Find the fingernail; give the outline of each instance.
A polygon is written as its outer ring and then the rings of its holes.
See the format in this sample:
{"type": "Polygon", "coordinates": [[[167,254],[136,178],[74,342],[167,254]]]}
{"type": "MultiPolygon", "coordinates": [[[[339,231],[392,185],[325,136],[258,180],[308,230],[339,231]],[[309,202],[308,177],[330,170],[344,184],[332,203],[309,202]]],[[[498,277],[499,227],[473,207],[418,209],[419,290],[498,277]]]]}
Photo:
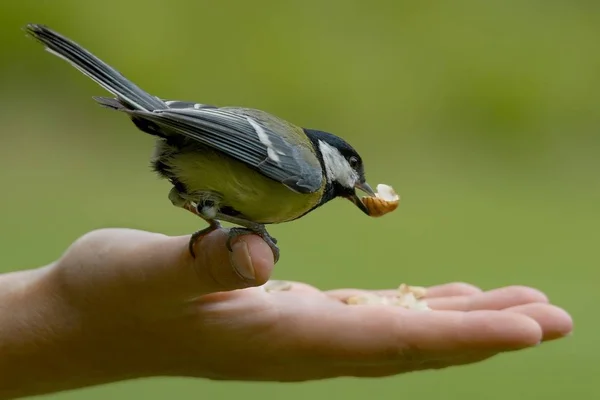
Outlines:
{"type": "Polygon", "coordinates": [[[232,251],[230,257],[231,262],[232,266],[236,272],[242,279],[250,281],[254,281],[256,277],[255,272],[247,243],[243,240],[240,239],[232,245],[232,251]]]}

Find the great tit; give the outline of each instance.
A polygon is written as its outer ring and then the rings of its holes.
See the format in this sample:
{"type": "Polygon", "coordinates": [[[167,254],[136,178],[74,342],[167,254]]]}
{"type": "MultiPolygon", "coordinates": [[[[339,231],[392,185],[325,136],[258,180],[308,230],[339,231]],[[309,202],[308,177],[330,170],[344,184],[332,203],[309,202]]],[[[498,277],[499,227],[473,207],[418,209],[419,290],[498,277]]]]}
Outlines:
{"type": "Polygon", "coordinates": [[[231,240],[240,234],[257,233],[268,243],[274,254],[275,263],[280,258],[276,240],[268,234],[265,225],[293,221],[337,197],[347,198],[368,216],[370,212],[356,193],[356,188],[372,196],[376,195],[366,181],[363,162],[357,151],[343,139],[333,134],[317,130],[301,128],[264,111],[240,107],[220,107],[192,102],[160,99],[144,91],[111,67],[76,43],[43,25],[30,24],[25,27],[26,32],[44,45],[47,51],[65,60],[112,94],[116,98],[94,97],[97,102],[103,106],[126,113],[139,130],[157,137],[151,162],[153,169],[173,185],[168,196],[173,205],[186,209],[208,222],[210,226],[192,234],[189,244],[190,253],[194,256],[193,245],[198,238],[220,227],[220,220],[239,226],[229,230],[227,246],[231,251],[231,240]]]}

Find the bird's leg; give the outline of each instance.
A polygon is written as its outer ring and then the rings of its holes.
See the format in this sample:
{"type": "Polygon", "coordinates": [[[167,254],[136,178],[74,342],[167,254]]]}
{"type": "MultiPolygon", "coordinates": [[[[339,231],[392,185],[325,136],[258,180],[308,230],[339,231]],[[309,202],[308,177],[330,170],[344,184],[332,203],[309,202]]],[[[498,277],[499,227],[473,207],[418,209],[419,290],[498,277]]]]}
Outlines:
{"type": "Polygon", "coordinates": [[[206,235],[216,230],[221,228],[220,221],[212,219],[214,220],[205,220],[210,224],[209,227],[202,229],[192,233],[188,246],[189,252],[194,259],[196,257],[194,249],[194,246],[198,239],[205,235],[206,235]]]}
{"type": "Polygon", "coordinates": [[[195,258],[195,254],[193,247],[196,241],[201,237],[221,227],[220,221],[225,221],[233,224],[242,226],[244,228],[234,227],[229,230],[228,238],[226,245],[229,251],[232,251],[232,240],[240,235],[251,234],[257,234],[268,244],[272,251],[274,256],[274,262],[277,263],[280,256],[280,251],[277,245],[277,240],[268,233],[264,225],[243,219],[226,215],[219,212],[213,201],[207,200],[196,205],[190,201],[182,197],[179,191],[174,186],[169,193],[169,198],[174,206],[185,209],[209,223],[209,227],[199,230],[192,234],[189,244],[189,250],[191,255],[195,258]]]}
{"type": "Polygon", "coordinates": [[[236,227],[229,229],[229,236],[226,244],[229,251],[232,251],[231,243],[233,239],[241,235],[256,234],[260,236],[270,247],[273,253],[275,263],[277,263],[280,257],[280,251],[276,244],[277,244],[277,240],[268,233],[264,225],[240,218],[233,217],[219,213],[216,213],[216,219],[243,226],[243,228],[236,227]]]}
{"type": "Polygon", "coordinates": [[[221,224],[217,219],[209,217],[199,210],[205,210],[204,206],[200,207],[195,205],[191,202],[181,197],[180,194],[174,186],[169,193],[169,198],[174,205],[184,209],[205,220],[209,225],[209,227],[194,232],[191,236],[188,246],[189,252],[194,259],[195,257],[194,245],[199,238],[216,230],[221,228],[221,224]]]}

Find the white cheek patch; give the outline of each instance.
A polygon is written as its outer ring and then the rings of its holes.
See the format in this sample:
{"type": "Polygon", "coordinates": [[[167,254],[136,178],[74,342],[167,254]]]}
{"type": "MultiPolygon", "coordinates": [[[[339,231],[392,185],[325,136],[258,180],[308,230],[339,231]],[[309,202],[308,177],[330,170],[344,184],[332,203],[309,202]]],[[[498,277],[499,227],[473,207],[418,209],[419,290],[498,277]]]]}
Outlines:
{"type": "Polygon", "coordinates": [[[280,164],[280,159],[279,155],[284,153],[275,149],[271,141],[270,140],[268,135],[260,125],[250,117],[245,117],[248,122],[254,129],[261,143],[266,146],[267,150],[267,156],[272,160],[278,164],[280,164]]]}
{"type": "Polygon", "coordinates": [[[350,166],[348,162],[339,151],[338,149],[319,139],[319,148],[322,154],[328,180],[337,182],[343,186],[349,188],[353,188],[358,180],[358,174],[350,166]]]}

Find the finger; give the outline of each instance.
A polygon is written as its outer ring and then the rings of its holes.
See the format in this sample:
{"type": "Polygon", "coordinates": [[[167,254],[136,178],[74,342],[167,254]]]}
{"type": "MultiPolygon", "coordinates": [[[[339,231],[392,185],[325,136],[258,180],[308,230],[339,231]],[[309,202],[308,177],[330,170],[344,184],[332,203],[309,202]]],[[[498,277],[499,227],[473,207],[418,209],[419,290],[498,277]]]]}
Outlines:
{"type": "MultiPolygon", "coordinates": [[[[451,283],[433,286],[426,288],[426,299],[448,296],[470,295],[483,292],[480,288],[466,283],[458,282],[451,283]]],[[[345,301],[351,297],[376,294],[380,296],[393,297],[398,295],[398,289],[370,290],[352,288],[348,288],[346,289],[336,289],[324,292],[329,296],[345,302],[345,301]]]]}
{"type": "Polygon", "coordinates": [[[482,293],[482,291],[480,288],[470,284],[462,282],[455,282],[433,286],[427,288],[426,298],[450,297],[451,296],[467,296],[475,294],[482,293]]]}
{"type": "Polygon", "coordinates": [[[481,293],[464,296],[457,296],[427,299],[427,303],[432,309],[442,310],[472,311],[477,310],[501,310],[510,307],[531,303],[547,303],[549,299],[541,292],[532,288],[521,286],[511,286],[497,289],[481,293]]]}
{"type": "Polygon", "coordinates": [[[273,267],[273,257],[270,248],[260,237],[253,235],[240,236],[233,246],[233,255],[226,248],[227,233],[223,230],[218,230],[207,235],[197,242],[195,246],[196,259],[191,256],[188,249],[189,236],[169,237],[165,235],[130,229],[103,229],[87,234],[75,243],[65,257],[73,259],[80,264],[83,259],[86,263],[99,266],[89,270],[87,274],[99,284],[105,280],[112,284],[117,284],[123,290],[134,289],[137,296],[147,296],[158,300],[171,296],[186,298],[195,297],[204,294],[259,285],[267,281],[273,267]],[[247,278],[238,271],[242,269],[254,272],[254,279],[247,278]]]}
{"type": "Polygon", "coordinates": [[[458,356],[451,359],[430,360],[422,362],[403,362],[381,365],[363,365],[347,366],[341,367],[336,375],[339,376],[362,377],[383,377],[396,375],[404,373],[426,370],[435,370],[481,362],[489,359],[499,354],[498,352],[478,352],[474,354],[458,356]]]}
{"type": "Polygon", "coordinates": [[[318,325],[310,322],[314,319],[314,315],[289,317],[293,320],[285,322],[295,331],[294,342],[287,345],[298,347],[299,357],[310,355],[314,357],[322,356],[327,361],[357,363],[377,363],[393,361],[423,361],[445,357],[450,353],[461,353],[473,351],[510,351],[536,345],[542,338],[541,328],[536,321],[526,316],[515,313],[498,311],[477,311],[469,313],[449,311],[431,311],[417,312],[394,307],[380,306],[360,307],[341,307],[327,319],[323,319],[318,325]]]}
{"type": "Polygon", "coordinates": [[[231,253],[227,248],[226,244],[228,237],[226,230],[219,229],[201,238],[194,245],[196,257],[192,258],[187,249],[189,237],[177,238],[181,249],[181,260],[195,271],[199,294],[204,294],[262,285],[268,281],[274,265],[273,253],[267,244],[257,235],[243,235],[233,240],[231,253]]]}
{"type": "Polygon", "coordinates": [[[543,333],[543,340],[546,341],[558,339],[570,335],[573,329],[573,321],[571,316],[564,310],[553,305],[538,303],[534,303],[507,308],[506,310],[527,316],[533,319],[541,326],[543,333]]]}
{"type": "MultiPolygon", "coordinates": [[[[429,299],[432,298],[459,296],[467,296],[475,294],[482,293],[482,289],[470,284],[461,282],[454,282],[445,284],[437,285],[426,288],[426,293],[425,298],[429,299]]],[[[397,295],[397,290],[379,290],[374,293],[383,296],[393,296],[397,295]]]]}
{"type": "Polygon", "coordinates": [[[273,253],[267,244],[257,235],[244,235],[237,238],[233,241],[231,253],[227,248],[226,244],[228,237],[226,230],[218,229],[200,238],[194,244],[195,258],[191,255],[188,248],[189,240],[189,235],[177,237],[163,237],[160,241],[146,242],[144,252],[148,260],[152,260],[152,264],[156,265],[153,271],[147,271],[147,274],[153,273],[155,279],[160,281],[164,288],[167,281],[171,281],[171,291],[183,296],[194,297],[211,293],[239,289],[264,284],[270,276],[273,266],[273,253]],[[177,293],[174,288],[180,288],[177,293]]]}

